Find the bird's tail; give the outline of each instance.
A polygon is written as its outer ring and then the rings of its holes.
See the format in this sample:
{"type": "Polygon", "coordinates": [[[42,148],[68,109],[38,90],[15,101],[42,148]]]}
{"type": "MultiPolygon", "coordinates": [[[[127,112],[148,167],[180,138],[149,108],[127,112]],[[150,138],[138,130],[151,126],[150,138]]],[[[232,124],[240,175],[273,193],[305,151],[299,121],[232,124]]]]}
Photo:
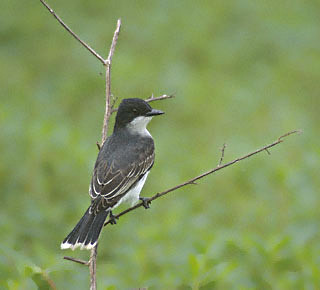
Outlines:
{"type": "Polygon", "coordinates": [[[90,206],[85,213],[78,223],[61,244],[61,249],[67,249],[69,248],[73,250],[80,246],[80,250],[85,249],[89,250],[93,248],[97,243],[99,236],[105,221],[110,211],[108,210],[102,210],[98,212],[94,210],[90,210],[91,206],[90,206]]]}

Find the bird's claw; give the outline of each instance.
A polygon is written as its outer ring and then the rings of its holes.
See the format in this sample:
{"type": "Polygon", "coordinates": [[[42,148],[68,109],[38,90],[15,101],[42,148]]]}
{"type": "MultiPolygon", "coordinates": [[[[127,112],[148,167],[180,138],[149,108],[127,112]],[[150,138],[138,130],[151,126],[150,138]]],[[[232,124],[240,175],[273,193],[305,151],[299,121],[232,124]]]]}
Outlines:
{"type": "Polygon", "coordinates": [[[119,219],[119,218],[113,215],[111,211],[110,210],[109,219],[111,224],[114,225],[117,223],[117,219],[119,219]]]}
{"type": "Polygon", "coordinates": [[[150,198],[142,197],[139,198],[142,202],[143,207],[146,209],[150,208],[151,201],[150,198]]]}

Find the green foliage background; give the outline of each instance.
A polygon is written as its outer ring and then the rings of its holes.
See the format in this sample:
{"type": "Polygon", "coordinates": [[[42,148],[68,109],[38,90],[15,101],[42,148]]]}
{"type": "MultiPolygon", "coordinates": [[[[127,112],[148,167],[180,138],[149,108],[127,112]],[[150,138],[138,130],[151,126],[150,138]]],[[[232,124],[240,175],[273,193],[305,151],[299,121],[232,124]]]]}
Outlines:
{"type": "MultiPolygon", "coordinates": [[[[320,1],[251,1],[247,0],[215,1],[115,1],[71,1],[53,0],[48,3],[80,36],[102,54],[107,54],[117,18],[122,17],[123,25],[113,62],[112,91],[118,97],[143,97],[175,93],[176,99],[154,103],[154,107],[165,110],[167,114],[152,121],[149,128],[156,141],[156,164],[142,193],[147,196],[172,186],[215,166],[219,159],[219,149],[225,141],[228,145],[225,162],[271,142],[284,133],[298,128],[304,131],[302,135],[288,138],[286,142],[271,150],[271,157],[264,153],[231,167],[153,203],[150,211],[138,210],[121,218],[116,226],[105,228],[100,242],[98,262],[98,284],[101,289],[126,289],[143,286],[152,289],[315,289],[320,286],[320,220],[319,175],[320,149],[319,145],[320,67],[320,1]]],[[[86,259],[89,253],[77,251],[73,253],[59,250],[60,242],[76,223],[89,204],[87,191],[92,168],[97,154],[96,141],[100,140],[104,106],[104,85],[103,66],[64,31],[38,1],[5,1],[1,3],[0,32],[0,98],[0,183],[1,187],[0,234],[0,289],[48,289],[54,285],[58,289],[87,289],[89,284],[87,268],[61,259],[65,254],[86,259]]]]}

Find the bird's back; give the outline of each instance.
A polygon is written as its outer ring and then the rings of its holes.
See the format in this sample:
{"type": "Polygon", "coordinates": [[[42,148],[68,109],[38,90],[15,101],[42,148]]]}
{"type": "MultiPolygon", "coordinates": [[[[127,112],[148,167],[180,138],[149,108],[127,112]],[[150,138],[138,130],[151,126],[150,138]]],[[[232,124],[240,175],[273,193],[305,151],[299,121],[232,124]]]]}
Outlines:
{"type": "Polygon", "coordinates": [[[96,167],[103,163],[106,169],[113,163],[118,168],[124,168],[130,164],[138,161],[143,162],[145,158],[154,154],[154,142],[151,136],[142,137],[138,135],[129,134],[125,134],[125,132],[117,132],[117,134],[113,134],[109,137],[107,139],[103,145],[98,155],[95,166],[96,167]]]}
{"type": "Polygon", "coordinates": [[[90,187],[90,196],[94,199],[100,196],[104,196],[104,201],[111,207],[115,205],[127,191],[149,171],[153,165],[154,159],[154,143],[151,136],[147,136],[143,137],[125,132],[119,132],[110,136],[103,145],[98,155],[93,174],[90,187]]]}

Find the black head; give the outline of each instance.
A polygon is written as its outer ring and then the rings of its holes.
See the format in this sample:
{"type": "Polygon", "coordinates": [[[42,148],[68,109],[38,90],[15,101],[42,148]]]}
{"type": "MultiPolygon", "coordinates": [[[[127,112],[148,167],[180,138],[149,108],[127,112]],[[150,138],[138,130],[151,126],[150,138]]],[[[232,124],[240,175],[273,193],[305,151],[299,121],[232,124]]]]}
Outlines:
{"type": "Polygon", "coordinates": [[[164,114],[164,112],[159,110],[153,109],[148,103],[141,99],[137,98],[129,98],[127,99],[123,99],[119,106],[116,118],[115,127],[116,128],[114,129],[123,127],[130,123],[133,120],[138,117],[152,117],[158,115],[164,114]]]}

